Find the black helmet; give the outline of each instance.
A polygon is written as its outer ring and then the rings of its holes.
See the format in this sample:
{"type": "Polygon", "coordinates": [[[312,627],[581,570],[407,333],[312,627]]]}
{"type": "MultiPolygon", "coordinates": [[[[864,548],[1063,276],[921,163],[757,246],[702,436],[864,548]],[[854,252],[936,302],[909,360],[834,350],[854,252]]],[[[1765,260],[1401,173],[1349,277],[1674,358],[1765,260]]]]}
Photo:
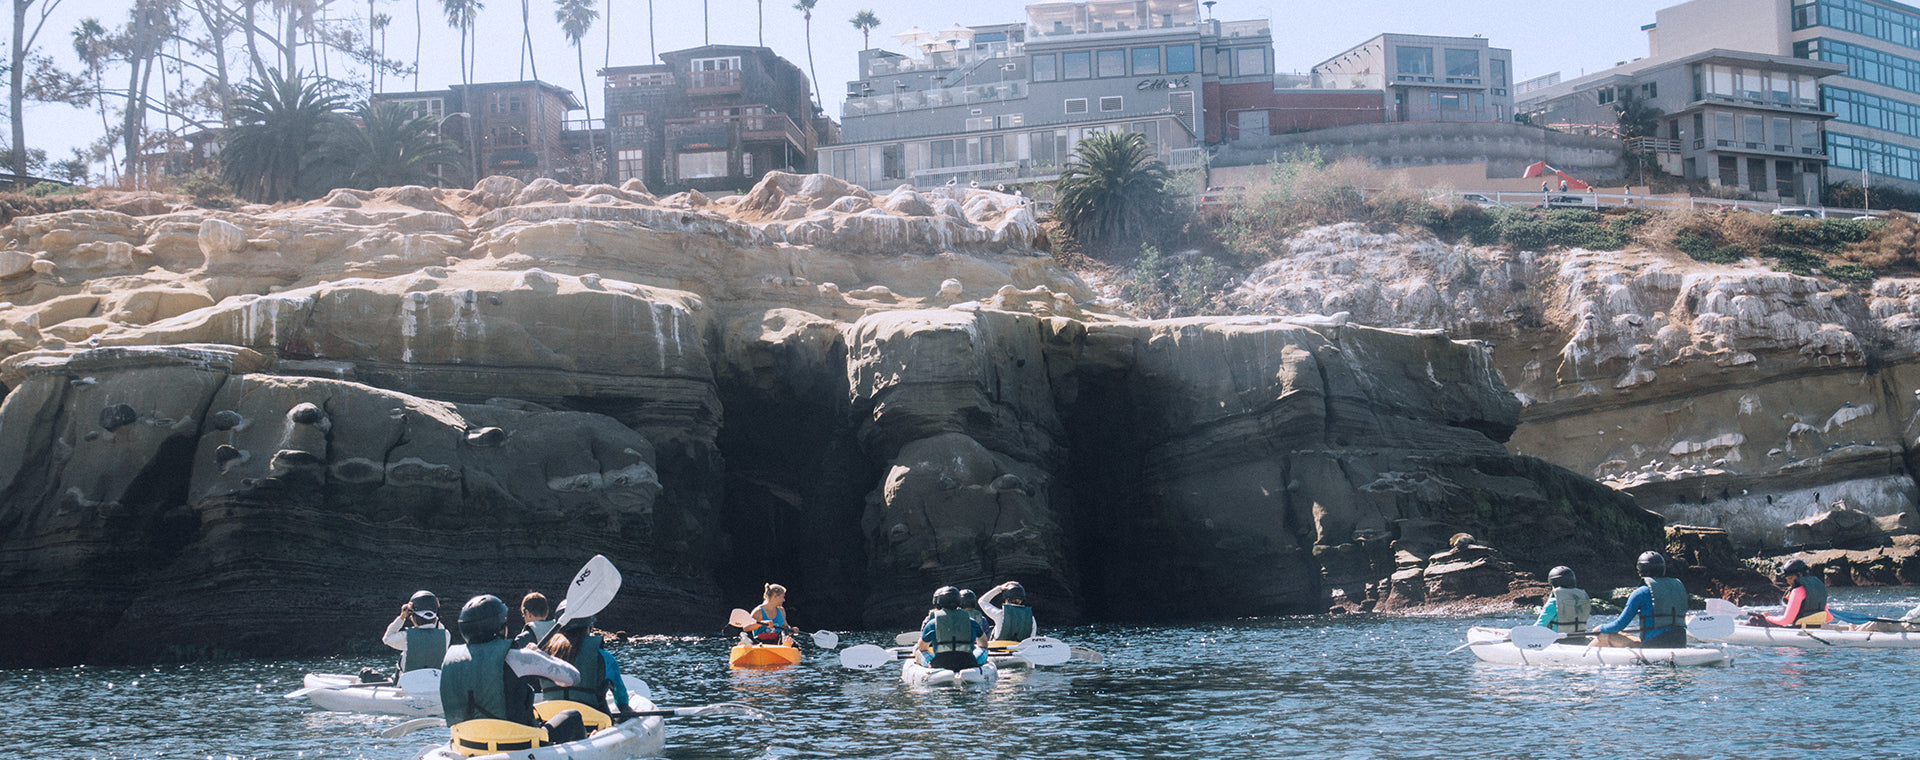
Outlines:
{"type": "Polygon", "coordinates": [[[1024,605],[1026,602],[1026,591],[1022,585],[1014,582],[1008,589],[1004,595],[1005,601],[1012,604],[1020,604],[1024,605]]]}
{"type": "MultiPolygon", "coordinates": [[[[587,615],[567,620],[566,629],[576,629],[587,628],[593,625],[596,620],[595,616],[587,615]]],[[[554,617],[556,621],[565,616],[568,606],[566,601],[562,600],[554,611],[554,617]]]]}
{"type": "Polygon", "coordinates": [[[1577,585],[1575,573],[1569,566],[1556,566],[1549,572],[1548,579],[1553,587],[1572,587],[1577,585]]]}
{"type": "Polygon", "coordinates": [[[978,598],[976,593],[970,589],[960,589],[959,594],[961,607],[972,607],[977,605],[978,598]]]}
{"type": "Polygon", "coordinates": [[[471,598],[461,609],[458,622],[462,637],[470,644],[484,643],[501,637],[507,623],[509,613],[507,605],[499,598],[489,593],[471,598]]]}
{"type": "Polygon", "coordinates": [[[412,613],[423,620],[431,622],[437,620],[439,607],[439,601],[436,595],[426,589],[415,592],[410,598],[409,603],[412,613]]]}
{"type": "Polygon", "coordinates": [[[1780,566],[1777,571],[1777,577],[1808,575],[1811,574],[1809,566],[1801,559],[1796,558],[1788,561],[1780,566]]]}
{"type": "Polygon", "coordinates": [[[957,609],[961,604],[961,594],[957,588],[950,586],[942,586],[934,594],[932,600],[933,605],[939,609],[957,609]]]}
{"type": "Polygon", "coordinates": [[[1663,577],[1666,573],[1666,559],[1660,552],[1648,551],[1640,555],[1636,563],[1637,569],[1642,577],[1663,577]]]}

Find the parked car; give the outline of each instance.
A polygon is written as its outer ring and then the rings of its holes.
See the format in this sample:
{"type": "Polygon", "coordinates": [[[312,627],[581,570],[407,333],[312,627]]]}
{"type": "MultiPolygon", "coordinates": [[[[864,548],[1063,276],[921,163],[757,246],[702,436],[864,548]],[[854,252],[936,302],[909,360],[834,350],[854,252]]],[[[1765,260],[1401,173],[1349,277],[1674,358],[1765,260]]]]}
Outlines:
{"type": "Polygon", "coordinates": [[[1597,208],[1597,202],[1588,197],[1575,195],[1557,195],[1547,197],[1544,203],[1535,205],[1535,208],[1597,208]]]}
{"type": "Polygon", "coordinates": [[[1502,208],[1507,206],[1508,204],[1498,201],[1486,195],[1478,193],[1466,193],[1459,196],[1459,200],[1464,203],[1470,203],[1485,208],[1502,208]]]}
{"type": "Polygon", "coordinates": [[[1783,207],[1772,210],[1771,215],[1786,216],[1811,219],[1824,219],[1825,215],[1823,211],[1817,209],[1796,207],[1783,207]]]}

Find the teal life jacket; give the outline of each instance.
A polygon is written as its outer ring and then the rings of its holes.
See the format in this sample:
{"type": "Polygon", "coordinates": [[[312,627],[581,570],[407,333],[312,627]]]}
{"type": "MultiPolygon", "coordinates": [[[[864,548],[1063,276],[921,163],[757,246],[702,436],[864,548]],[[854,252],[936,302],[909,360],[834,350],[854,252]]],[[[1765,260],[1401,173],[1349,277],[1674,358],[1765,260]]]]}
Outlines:
{"type": "Polygon", "coordinates": [[[974,623],[970,615],[961,610],[939,610],[934,613],[935,635],[931,650],[936,654],[947,652],[965,652],[971,654],[976,645],[977,638],[974,633],[974,623]]]}
{"type": "Polygon", "coordinates": [[[1679,580],[1669,577],[1643,579],[1651,592],[1651,605],[1646,617],[1646,634],[1650,635],[1662,629],[1684,633],[1686,629],[1687,595],[1683,585],[1679,580]]]}
{"type": "MultiPolygon", "coordinates": [[[[1800,619],[1827,611],[1828,591],[1823,581],[1810,575],[1801,575],[1796,577],[1795,582],[1804,589],[1806,593],[1799,611],[1800,619]]],[[[1818,627],[1819,623],[1811,623],[1808,627],[1818,627]]],[[[1789,625],[1795,625],[1798,621],[1790,621],[1789,625]]]]}
{"type": "Polygon", "coordinates": [[[450,646],[442,667],[440,690],[445,721],[450,725],[481,718],[501,719],[524,725],[536,725],[532,708],[532,692],[504,661],[511,643],[503,638],[481,643],[450,646]]]}
{"type": "Polygon", "coordinates": [[[446,656],[448,645],[448,632],[443,628],[413,627],[405,631],[406,645],[401,654],[399,668],[401,672],[440,667],[446,656]]]}
{"type": "Polygon", "coordinates": [[[1034,636],[1036,628],[1032,608],[1022,604],[1010,603],[1001,608],[1001,620],[994,632],[993,638],[997,640],[1021,641],[1034,636]]]}
{"type": "Polygon", "coordinates": [[[588,635],[583,638],[571,662],[579,672],[578,682],[570,686],[560,686],[547,679],[540,679],[543,697],[549,700],[568,700],[582,703],[606,711],[606,703],[604,693],[607,687],[605,673],[603,638],[598,635],[588,635]]]}
{"type": "Polygon", "coordinates": [[[1555,587],[1551,593],[1555,608],[1555,618],[1552,624],[1552,630],[1565,634],[1581,633],[1587,630],[1591,609],[1590,595],[1582,589],[1570,587],[1555,587]]]}

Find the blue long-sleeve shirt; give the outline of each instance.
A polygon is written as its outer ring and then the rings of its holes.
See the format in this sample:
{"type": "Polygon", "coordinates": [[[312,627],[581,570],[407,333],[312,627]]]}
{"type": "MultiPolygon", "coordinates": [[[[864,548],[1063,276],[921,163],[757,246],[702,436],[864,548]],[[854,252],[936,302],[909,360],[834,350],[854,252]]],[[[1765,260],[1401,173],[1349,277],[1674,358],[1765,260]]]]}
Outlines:
{"type": "Polygon", "coordinates": [[[1652,639],[1669,631],[1673,627],[1651,628],[1652,592],[1650,587],[1644,585],[1635,589],[1629,596],[1622,612],[1612,623],[1602,626],[1597,630],[1607,633],[1619,633],[1629,626],[1637,617],[1643,620],[1642,640],[1652,639]]]}
{"type": "Polygon", "coordinates": [[[1552,629],[1557,621],[1557,610],[1556,599],[1550,594],[1547,598],[1541,614],[1535,624],[1537,626],[1552,629]]]}
{"type": "Polygon", "coordinates": [[[601,656],[603,660],[605,679],[612,689],[616,699],[615,707],[622,712],[630,710],[629,703],[629,695],[625,686],[618,664],[610,654],[602,651],[601,656]]]}

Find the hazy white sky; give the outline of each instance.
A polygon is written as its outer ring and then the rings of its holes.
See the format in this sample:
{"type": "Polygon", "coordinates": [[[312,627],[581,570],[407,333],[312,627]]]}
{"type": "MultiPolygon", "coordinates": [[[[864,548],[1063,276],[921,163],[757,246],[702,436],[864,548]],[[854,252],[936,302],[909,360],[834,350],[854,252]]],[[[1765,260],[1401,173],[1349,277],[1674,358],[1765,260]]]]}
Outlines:
{"type": "MultiPolygon", "coordinates": [[[[1212,11],[1222,21],[1265,17],[1273,22],[1278,69],[1302,72],[1327,57],[1383,32],[1487,37],[1494,46],[1512,49],[1517,79],[1559,71],[1568,78],[1646,54],[1646,38],[1640,27],[1653,21],[1655,11],[1679,0],[1617,0],[1589,3],[1560,0],[1356,0],[1310,3],[1269,0],[1221,0],[1212,11]]],[[[918,0],[819,0],[812,25],[813,57],[829,114],[837,118],[845,81],[854,78],[861,35],[848,21],[859,9],[872,9],[882,22],[871,37],[876,46],[906,52],[890,35],[913,26],[933,31],[954,24],[975,25],[1025,20],[1021,0],[972,0],[963,8],[918,0]]],[[[703,45],[703,9],[711,12],[710,39],[715,44],[757,44],[756,7],[765,7],[765,44],[804,69],[808,68],[805,26],[790,0],[703,0],[652,0],[656,41],[661,51],[703,45]]],[[[386,35],[389,57],[412,61],[418,6],[423,28],[420,89],[437,89],[458,81],[458,33],[445,24],[439,0],[372,0],[377,10],[395,17],[386,35]]],[[[648,0],[597,0],[603,17],[584,42],[594,116],[601,116],[596,68],[609,60],[605,23],[612,14],[612,65],[648,63],[648,0]]],[[[486,0],[475,32],[481,41],[476,81],[519,79],[520,3],[516,0],[486,0]]],[[[101,134],[97,115],[62,105],[28,104],[28,143],[58,158],[101,134]]],[[[529,0],[539,78],[580,91],[574,54],[553,19],[554,0],[529,0]]],[[[69,34],[81,17],[98,17],[111,28],[124,23],[128,0],[63,0],[36,47],[74,64],[69,34]]],[[[368,0],[333,0],[331,15],[366,19],[368,0]]],[[[388,81],[387,90],[413,90],[412,81],[388,81]]]]}

